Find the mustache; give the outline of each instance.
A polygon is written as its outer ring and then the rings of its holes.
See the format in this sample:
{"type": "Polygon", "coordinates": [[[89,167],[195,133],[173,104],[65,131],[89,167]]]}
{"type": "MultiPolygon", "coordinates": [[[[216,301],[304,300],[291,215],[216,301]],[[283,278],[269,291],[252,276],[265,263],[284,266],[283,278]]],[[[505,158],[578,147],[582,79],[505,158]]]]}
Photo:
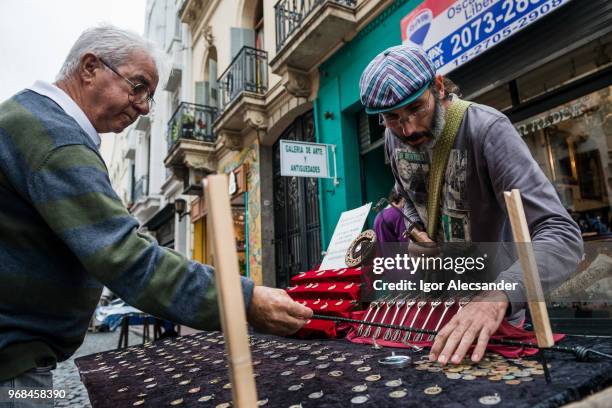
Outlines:
{"type": "Polygon", "coordinates": [[[423,137],[429,138],[433,138],[433,135],[431,131],[424,131],[422,132],[415,132],[408,136],[406,136],[402,135],[402,139],[405,141],[416,141],[423,137]]]}

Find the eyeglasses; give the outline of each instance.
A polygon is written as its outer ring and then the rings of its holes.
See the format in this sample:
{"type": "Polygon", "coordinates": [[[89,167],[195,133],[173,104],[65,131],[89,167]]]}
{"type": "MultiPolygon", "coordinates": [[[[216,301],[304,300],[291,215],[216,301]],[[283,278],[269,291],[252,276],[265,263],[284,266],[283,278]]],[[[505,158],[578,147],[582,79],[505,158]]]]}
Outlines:
{"type": "Polygon", "coordinates": [[[99,58],[103,65],[104,65],[113,72],[120,77],[126,81],[132,88],[131,96],[133,97],[133,102],[139,104],[147,102],[149,107],[152,107],[154,103],[154,99],[150,94],[148,87],[142,83],[135,83],[119,73],[118,71],[106,62],[101,58],[99,58]]]}
{"type": "Polygon", "coordinates": [[[420,107],[406,111],[405,117],[399,117],[399,115],[394,115],[390,118],[384,114],[379,114],[379,124],[386,127],[391,128],[398,128],[406,123],[413,123],[413,120],[421,118],[427,113],[432,92],[430,90],[425,104],[424,102],[420,107]]]}

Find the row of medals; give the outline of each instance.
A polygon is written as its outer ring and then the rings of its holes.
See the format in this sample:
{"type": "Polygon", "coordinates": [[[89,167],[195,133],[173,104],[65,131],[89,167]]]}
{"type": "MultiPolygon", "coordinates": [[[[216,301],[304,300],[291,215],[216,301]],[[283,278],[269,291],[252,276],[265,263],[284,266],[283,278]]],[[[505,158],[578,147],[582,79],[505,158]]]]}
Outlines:
{"type": "MultiPolygon", "coordinates": [[[[362,404],[368,402],[371,398],[366,394],[360,394],[368,391],[368,386],[381,381],[389,390],[388,397],[400,400],[409,394],[401,378],[385,379],[379,374],[372,374],[372,365],[379,365],[373,355],[365,354],[351,360],[352,353],[334,351],[318,342],[303,344],[298,344],[286,341],[251,338],[252,355],[263,354],[263,358],[282,359],[287,362],[293,362],[296,367],[314,366],[316,370],[303,375],[298,378],[294,370],[285,370],[279,374],[292,383],[286,390],[296,393],[304,388],[304,382],[324,375],[331,377],[343,377],[344,371],[336,369],[327,370],[335,363],[348,363],[349,369],[365,374],[364,383],[352,387],[352,392],[357,394],[350,399],[352,404],[362,404]],[[295,355],[284,356],[279,350],[309,352],[313,360],[301,360],[295,355]]],[[[201,370],[195,362],[210,364],[214,367],[222,366],[227,368],[226,359],[206,357],[200,353],[194,353],[188,349],[205,350],[211,348],[202,341],[218,345],[224,345],[223,336],[217,332],[208,332],[190,336],[189,340],[166,340],[154,344],[148,343],[136,350],[134,355],[140,360],[140,368],[124,359],[135,351],[130,349],[106,353],[115,356],[116,366],[111,364],[100,355],[95,358],[99,366],[96,371],[106,372],[109,379],[117,378],[121,369],[136,370],[131,376],[144,376],[143,383],[144,388],[132,405],[137,406],[145,404],[148,390],[157,387],[157,380],[153,377],[146,377],[146,369],[153,365],[157,365],[180,386],[184,386],[188,394],[200,394],[202,390],[200,386],[190,387],[191,379],[187,376],[201,370]],[[155,353],[156,358],[151,358],[151,353],[155,353]],[[178,346],[173,348],[167,348],[163,346],[178,346]]],[[[500,355],[487,353],[478,364],[465,359],[458,365],[442,366],[425,358],[414,362],[416,371],[443,372],[448,379],[472,381],[480,378],[495,382],[502,381],[509,385],[517,385],[523,382],[533,381],[533,377],[545,374],[542,365],[532,360],[514,359],[506,359],[500,355]]],[[[479,400],[482,405],[495,405],[502,401],[500,397],[496,394],[483,396],[479,400]]],[[[443,392],[442,387],[435,385],[423,389],[424,394],[433,396],[443,392]]],[[[321,390],[307,395],[310,400],[318,400],[325,395],[321,390]]],[[[215,399],[214,393],[198,397],[197,402],[206,402],[215,399]]],[[[171,407],[184,404],[184,399],[180,398],[170,402],[171,407]]],[[[216,377],[207,382],[212,385],[221,383],[224,378],[216,377]]],[[[216,404],[216,408],[226,408],[231,406],[230,401],[216,404]]],[[[268,405],[268,398],[257,401],[259,406],[268,405]]],[[[130,387],[122,387],[115,391],[121,393],[128,391],[130,387]]],[[[227,382],[221,387],[226,390],[231,388],[231,383],[227,382]]],[[[261,360],[253,359],[253,366],[261,365],[261,360]]],[[[220,349],[216,352],[224,357],[224,350],[220,349]]],[[[289,408],[299,408],[302,404],[295,404],[289,408]]]]}

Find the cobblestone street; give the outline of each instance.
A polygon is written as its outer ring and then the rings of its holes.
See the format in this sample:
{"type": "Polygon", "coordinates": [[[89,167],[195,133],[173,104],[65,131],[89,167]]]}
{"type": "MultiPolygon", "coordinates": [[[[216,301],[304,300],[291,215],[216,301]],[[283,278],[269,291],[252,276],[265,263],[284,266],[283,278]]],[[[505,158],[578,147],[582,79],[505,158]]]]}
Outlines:
{"type": "MultiPolygon", "coordinates": [[[[118,346],[119,332],[118,328],[115,332],[97,333],[88,332],[83,344],[69,360],[59,363],[54,373],[54,390],[66,390],[66,399],[55,399],[55,407],[91,407],[86,389],[80,379],[78,371],[74,363],[74,359],[82,356],[114,349],[118,346]]],[[[142,340],[140,337],[132,332],[129,336],[129,346],[134,345],[141,344],[142,340]]]]}

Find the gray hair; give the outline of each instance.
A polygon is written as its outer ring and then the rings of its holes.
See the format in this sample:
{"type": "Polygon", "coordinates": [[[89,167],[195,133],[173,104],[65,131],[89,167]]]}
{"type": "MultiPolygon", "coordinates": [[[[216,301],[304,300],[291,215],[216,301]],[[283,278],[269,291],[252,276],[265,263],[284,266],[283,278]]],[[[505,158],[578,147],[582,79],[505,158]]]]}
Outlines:
{"type": "Polygon", "coordinates": [[[81,34],[70,50],[56,78],[57,81],[63,80],[74,74],[78,69],[81,57],[88,52],[102,58],[112,66],[117,67],[125,64],[134,52],[144,52],[152,58],[158,71],[159,82],[158,87],[162,87],[169,75],[169,65],[166,56],[154,43],[134,32],[118,28],[107,24],[103,24],[86,30],[81,34]]]}

